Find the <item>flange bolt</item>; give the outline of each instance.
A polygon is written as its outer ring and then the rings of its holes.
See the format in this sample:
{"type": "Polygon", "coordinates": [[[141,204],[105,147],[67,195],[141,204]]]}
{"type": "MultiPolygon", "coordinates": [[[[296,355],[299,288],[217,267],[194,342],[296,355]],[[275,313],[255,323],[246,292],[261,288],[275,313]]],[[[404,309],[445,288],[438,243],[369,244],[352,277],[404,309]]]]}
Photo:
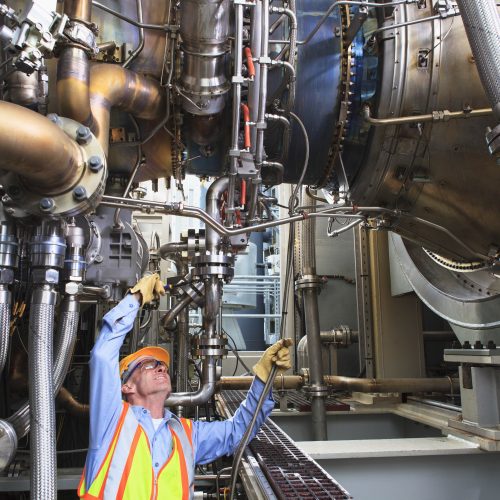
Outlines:
{"type": "Polygon", "coordinates": [[[81,201],[87,198],[87,193],[85,187],[81,186],[76,186],[73,190],[73,196],[76,201],[81,201]]]}
{"type": "Polygon", "coordinates": [[[76,139],[79,144],[82,145],[88,144],[92,136],[91,132],[89,128],[84,126],[79,126],[76,132],[76,139]]]}
{"type": "Polygon", "coordinates": [[[100,157],[94,155],[89,158],[88,163],[89,167],[91,171],[96,173],[100,171],[103,167],[103,163],[100,157]]]}
{"type": "Polygon", "coordinates": [[[51,212],[55,207],[55,203],[53,199],[51,198],[42,198],[39,203],[39,207],[42,212],[51,212]]]}

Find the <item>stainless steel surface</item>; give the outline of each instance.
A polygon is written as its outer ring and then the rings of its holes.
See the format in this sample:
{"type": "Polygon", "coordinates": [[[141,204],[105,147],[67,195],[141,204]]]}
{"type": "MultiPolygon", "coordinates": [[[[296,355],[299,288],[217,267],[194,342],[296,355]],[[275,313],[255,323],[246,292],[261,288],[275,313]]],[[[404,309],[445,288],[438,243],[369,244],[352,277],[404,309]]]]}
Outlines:
{"type": "Polygon", "coordinates": [[[29,392],[31,431],[31,463],[30,484],[31,498],[37,500],[41,498],[49,500],[57,500],[57,476],[55,419],[54,384],[52,369],[53,361],[52,348],[54,320],[54,314],[57,298],[53,285],[43,285],[36,288],[33,292],[30,309],[30,333],[29,340],[30,376],[29,392]]]}
{"type": "Polygon", "coordinates": [[[229,5],[229,0],[186,0],[180,3],[182,47],[184,54],[184,63],[181,82],[184,109],[190,113],[197,115],[211,115],[221,112],[225,105],[226,95],[230,88],[230,84],[227,80],[227,60],[230,10],[229,5]]]}
{"type": "Polygon", "coordinates": [[[2,374],[6,363],[9,351],[11,308],[11,293],[6,284],[0,284],[0,375],[2,374]]]}

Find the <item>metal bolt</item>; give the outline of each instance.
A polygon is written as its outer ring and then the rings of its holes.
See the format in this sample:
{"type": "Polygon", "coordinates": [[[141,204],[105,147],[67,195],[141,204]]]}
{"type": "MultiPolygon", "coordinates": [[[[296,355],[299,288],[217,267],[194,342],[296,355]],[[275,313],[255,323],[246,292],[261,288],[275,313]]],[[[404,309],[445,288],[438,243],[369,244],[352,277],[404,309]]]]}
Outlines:
{"type": "Polygon", "coordinates": [[[78,143],[82,145],[87,144],[90,140],[92,136],[91,132],[89,128],[84,126],[79,126],[76,132],[76,139],[78,143]]]}
{"type": "Polygon", "coordinates": [[[61,127],[62,126],[62,122],[58,115],[54,113],[51,113],[47,115],[47,117],[48,119],[55,124],[61,127]]]}
{"type": "Polygon", "coordinates": [[[88,161],[88,164],[91,171],[96,173],[100,171],[103,167],[103,163],[100,157],[98,156],[91,156],[88,161]]]}
{"type": "Polygon", "coordinates": [[[87,198],[87,193],[85,187],[81,186],[76,186],[73,190],[73,198],[78,201],[81,201],[87,198]]]}
{"type": "Polygon", "coordinates": [[[39,203],[39,207],[42,212],[51,212],[55,207],[55,203],[53,199],[51,198],[42,198],[39,203]]]}

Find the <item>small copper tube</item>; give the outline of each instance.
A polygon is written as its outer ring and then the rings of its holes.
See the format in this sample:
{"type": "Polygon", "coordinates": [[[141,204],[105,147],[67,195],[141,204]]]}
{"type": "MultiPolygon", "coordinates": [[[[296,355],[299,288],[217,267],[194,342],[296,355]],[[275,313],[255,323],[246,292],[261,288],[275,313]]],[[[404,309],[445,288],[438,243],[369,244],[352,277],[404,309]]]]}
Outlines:
{"type": "Polygon", "coordinates": [[[47,118],[28,109],[5,101],[0,101],[0,152],[0,169],[14,171],[32,184],[45,194],[57,194],[73,186],[80,177],[84,166],[83,154],[78,144],[47,118]]]}

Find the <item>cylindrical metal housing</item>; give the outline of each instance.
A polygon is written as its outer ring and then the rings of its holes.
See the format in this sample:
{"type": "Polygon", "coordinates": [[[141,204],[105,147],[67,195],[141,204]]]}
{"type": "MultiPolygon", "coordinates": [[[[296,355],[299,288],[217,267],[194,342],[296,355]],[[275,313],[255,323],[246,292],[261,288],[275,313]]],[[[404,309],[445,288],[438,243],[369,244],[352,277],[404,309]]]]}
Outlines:
{"type": "Polygon", "coordinates": [[[9,222],[3,220],[0,224],[0,268],[15,268],[18,264],[18,243],[15,231],[13,225],[9,222]]]}
{"type": "Polygon", "coordinates": [[[184,53],[184,64],[181,79],[182,93],[184,94],[183,105],[184,109],[190,113],[197,115],[209,115],[218,113],[224,108],[227,94],[230,88],[227,76],[228,58],[229,16],[229,0],[184,0],[181,4],[181,23],[182,49],[184,53]]]}
{"type": "Polygon", "coordinates": [[[78,281],[82,280],[84,277],[86,269],[85,250],[85,237],[83,228],[74,225],[68,226],[66,238],[67,246],[66,257],[64,263],[64,272],[66,280],[78,281]]]}
{"type": "Polygon", "coordinates": [[[51,222],[44,222],[42,226],[37,227],[30,243],[30,259],[32,267],[36,267],[62,269],[64,266],[64,260],[66,249],[66,243],[61,231],[59,223],[50,221],[51,222]]]}

